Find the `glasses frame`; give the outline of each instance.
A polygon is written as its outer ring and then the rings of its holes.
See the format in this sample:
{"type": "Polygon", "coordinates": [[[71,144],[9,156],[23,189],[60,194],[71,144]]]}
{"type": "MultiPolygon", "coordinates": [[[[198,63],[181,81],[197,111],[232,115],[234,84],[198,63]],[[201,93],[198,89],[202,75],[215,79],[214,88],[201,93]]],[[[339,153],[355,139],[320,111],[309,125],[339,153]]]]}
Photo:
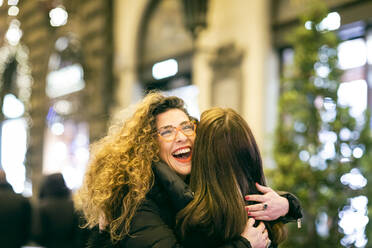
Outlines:
{"type": "Polygon", "coordinates": [[[189,135],[184,133],[181,128],[181,125],[180,125],[177,127],[172,126],[176,131],[176,132],[173,138],[171,139],[164,138],[163,135],[162,137],[159,130],[157,130],[157,134],[160,138],[166,142],[173,142],[177,136],[177,135],[179,131],[183,133],[182,134],[186,136],[187,137],[191,137],[196,135],[196,131],[197,123],[196,125],[195,121],[190,121],[190,123],[192,123],[194,127],[193,132],[193,134],[189,135]]]}

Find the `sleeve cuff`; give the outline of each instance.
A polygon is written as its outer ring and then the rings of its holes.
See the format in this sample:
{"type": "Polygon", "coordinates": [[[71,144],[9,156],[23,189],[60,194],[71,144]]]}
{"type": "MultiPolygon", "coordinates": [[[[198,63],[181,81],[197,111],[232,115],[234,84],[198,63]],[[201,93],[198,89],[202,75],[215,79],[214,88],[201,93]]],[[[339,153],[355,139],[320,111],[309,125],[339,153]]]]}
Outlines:
{"type": "Polygon", "coordinates": [[[280,196],[287,198],[289,205],[289,209],[288,213],[284,216],[280,218],[280,221],[282,221],[286,223],[289,222],[296,221],[298,222],[302,217],[302,209],[300,203],[300,202],[297,197],[290,193],[285,193],[280,196]]]}
{"type": "Polygon", "coordinates": [[[249,241],[245,238],[241,236],[240,236],[238,240],[242,242],[241,243],[245,244],[244,245],[244,247],[248,248],[252,248],[252,247],[249,241]]]}

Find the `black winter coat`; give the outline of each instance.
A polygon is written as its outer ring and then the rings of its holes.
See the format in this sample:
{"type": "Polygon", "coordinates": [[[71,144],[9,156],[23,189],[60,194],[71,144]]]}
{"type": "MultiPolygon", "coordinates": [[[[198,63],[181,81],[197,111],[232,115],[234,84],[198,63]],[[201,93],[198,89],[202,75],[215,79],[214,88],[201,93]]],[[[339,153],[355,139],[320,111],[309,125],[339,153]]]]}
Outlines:
{"type": "MultiPolygon", "coordinates": [[[[154,185],[139,208],[131,223],[130,235],[126,237],[114,246],[109,240],[109,236],[107,232],[100,233],[96,230],[95,234],[91,237],[88,247],[96,247],[105,248],[109,247],[130,248],[175,248],[190,247],[194,248],[198,247],[229,248],[251,248],[249,241],[242,237],[236,239],[224,244],[212,237],[208,237],[201,232],[196,232],[189,237],[182,245],[177,238],[175,228],[175,221],[177,212],[186,206],[193,198],[193,194],[186,183],[172,170],[164,163],[157,163],[153,168],[155,176],[155,180],[154,185]]],[[[294,220],[302,217],[300,204],[297,198],[290,194],[283,195],[288,199],[290,206],[289,214],[285,217],[281,217],[280,221],[286,222],[294,220]]]]}
{"type": "Polygon", "coordinates": [[[3,248],[18,248],[25,244],[28,240],[30,234],[31,216],[31,205],[28,199],[14,192],[10,184],[6,183],[0,183],[0,246],[3,248]]]}
{"type": "MultiPolygon", "coordinates": [[[[107,232],[102,233],[96,232],[90,239],[88,247],[109,247],[132,248],[180,248],[185,247],[177,240],[175,228],[175,221],[177,212],[183,208],[193,199],[193,195],[187,184],[167,165],[163,163],[157,163],[154,167],[155,181],[153,186],[138,210],[132,221],[130,235],[125,238],[115,245],[109,242],[109,236],[107,232]]],[[[228,248],[251,248],[250,244],[245,238],[241,238],[230,243],[219,247],[228,248]]]]}
{"type": "MultiPolygon", "coordinates": [[[[224,241],[217,235],[209,235],[209,229],[195,227],[195,230],[189,230],[182,244],[186,248],[214,248],[218,247],[229,248],[240,248],[251,247],[249,241],[242,237],[238,237],[234,240],[224,241]]],[[[172,195],[171,199],[174,201],[172,203],[178,211],[185,207],[192,199],[183,202],[178,195],[182,195],[181,191],[176,189],[181,188],[185,191],[190,191],[187,185],[172,171],[171,171],[167,165],[159,163],[154,171],[160,179],[164,189],[168,195],[172,195]],[[168,180],[172,175],[174,180],[168,180]],[[174,187],[178,183],[181,187],[174,187]]],[[[302,216],[301,208],[299,200],[293,195],[285,192],[281,192],[280,195],[288,200],[289,204],[289,211],[287,215],[280,218],[272,222],[281,222],[286,223],[300,219],[302,216]]],[[[276,244],[272,243],[269,248],[277,248],[276,244]]]]}

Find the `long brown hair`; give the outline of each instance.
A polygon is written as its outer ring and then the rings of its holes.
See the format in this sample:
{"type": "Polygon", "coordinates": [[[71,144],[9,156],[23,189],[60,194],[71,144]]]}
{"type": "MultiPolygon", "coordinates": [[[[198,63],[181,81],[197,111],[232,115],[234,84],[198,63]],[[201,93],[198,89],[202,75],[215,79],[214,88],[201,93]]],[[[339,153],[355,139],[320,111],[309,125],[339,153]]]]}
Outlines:
{"type": "Polygon", "coordinates": [[[83,185],[76,195],[75,200],[77,208],[83,211],[88,227],[93,227],[99,224],[103,217],[107,225],[106,227],[109,232],[113,241],[120,240],[129,233],[130,224],[135,213],[153,184],[152,162],[159,161],[159,146],[156,137],[156,116],[171,109],[179,109],[183,111],[188,115],[185,109],[183,100],[177,97],[167,97],[155,92],[147,95],[137,107],[135,113],[120,126],[113,126],[108,130],[113,130],[108,135],[92,145],[90,160],[84,180],[83,185]]]}
{"type": "MultiPolygon", "coordinates": [[[[178,214],[177,222],[182,236],[186,236],[189,229],[202,228],[209,230],[208,235],[220,237],[224,241],[239,237],[243,231],[248,217],[244,207],[245,203],[243,196],[249,194],[260,194],[255,185],[256,182],[262,185],[266,185],[260,153],[252,132],[244,119],[232,109],[213,108],[202,113],[197,129],[197,135],[194,143],[190,181],[190,187],[195,193],[193,201],[178,214]]],[[[283,226],[276,227],[270,222],[265,222],[271,239],[276,244],[284,238],[283,226]]]]}

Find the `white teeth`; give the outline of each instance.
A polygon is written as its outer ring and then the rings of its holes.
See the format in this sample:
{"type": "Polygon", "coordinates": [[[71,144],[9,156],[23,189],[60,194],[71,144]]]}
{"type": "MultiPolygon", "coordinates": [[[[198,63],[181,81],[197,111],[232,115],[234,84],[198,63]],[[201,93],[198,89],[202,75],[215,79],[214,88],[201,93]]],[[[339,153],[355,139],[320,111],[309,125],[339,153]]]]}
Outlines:
{"type": "Polygon", "coordinates": [[[191,149],[189,148],[182,148],[184,149],[177,150],[177,151],[173,153],[173,155],[177,155],[187,153],[191,151],[191,149]]]}

